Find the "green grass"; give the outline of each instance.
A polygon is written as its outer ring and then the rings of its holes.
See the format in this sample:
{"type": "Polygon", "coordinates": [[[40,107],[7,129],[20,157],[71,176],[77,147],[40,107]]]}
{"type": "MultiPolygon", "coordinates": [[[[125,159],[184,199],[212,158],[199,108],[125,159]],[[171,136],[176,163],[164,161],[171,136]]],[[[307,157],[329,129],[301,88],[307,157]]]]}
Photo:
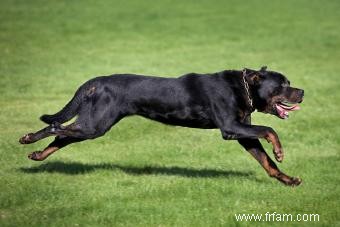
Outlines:
{"type": "MultiPolygon", "coordinates": [[[[235,222],[234,213],[315,213],[320,215],[320,222],[268,222],[261,225],[316,225],[331,226],[340,225],[339,189],[340,111],[340,63],[340,2],[310,0],[210,1],[141,1],[137,0],[127,1],[27,1],[1,0],[0,7],[0,226],[229,226],[260,225],[259,223],[235,222]],[[58,152],[43,162],[32,162],[25,157],[30,151],[43,149],[53,138],[23,147],[16,142],[22,134],[40,129],[44,124],[37,119],[42,113],[55,113],[70,99],[78,86],[93,76],[125,72],[173,77],[190,72],[214,72],[226,69],[258,68],[263,65],[286,74],[294,86],[304,88],[306,95],[301,111],[294,113],[287,122],[275,117],[256,113],[253,118],[254,123],[269,125],[278,131],[286,153],[285,161],[278,166],[290,175],[299,176],[305,181],[297,188],[286,187],[268,177],[258,163],[234,141],[223,141],[218,130],[201,130],[167,126],[137,117],[125,118],[103,138],[72,145],[58,152]]],[[[263,142],[271,156],[271,146],[263,142]]]]}

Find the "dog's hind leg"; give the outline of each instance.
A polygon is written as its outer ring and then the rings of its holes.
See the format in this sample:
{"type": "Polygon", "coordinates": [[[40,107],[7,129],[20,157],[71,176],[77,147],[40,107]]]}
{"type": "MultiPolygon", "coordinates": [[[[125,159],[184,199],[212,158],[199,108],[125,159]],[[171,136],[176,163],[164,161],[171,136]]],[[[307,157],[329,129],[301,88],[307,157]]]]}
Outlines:
{"type": "Polygon", "coordinates": [[[37,161],[41,161],[45,159],[52,154],[58,150],[72,143],[83,141],[84,139],[75,138],[69,137],[63,137],[57,136],[54,141],[47,146],[43,151],[36,151],[29,154],[28,157],[29,159],[37,161]]]}
{"type": "Polygon", "coordinates": [[[46,128],[29,137],[31,139],[46,137],[50,135],[57,135],[54,141],[49,145],[42,151],[35,151],[28,155],[28,158],[37,161],[41,161],[45,159],[50,155],[60,149],[72,143],[83,141],[89,139],[93,139],[103,135],[116,123],[122,118],[115,115],[118,117],[112,117],[109,121],[101,122],[103,121],[94,122],[91,127],[85,125],[83,121],[77,121],[67,126],[58,125],[60,126],[53,125],[53,130],[46,128]]]}
{"type": "Polygon", "coordinates": [[[54,141],[50,144],[42,151],[36,151],[29,154],[27,158],[37,161],[41,161],[45,159],[50,155],[60,149],[72,143],[83,141],[89,139],[93,139],[103,135],[116,123],[122,118],[115,117],[117,118],[111,118],[109,123],[105,121],[105,124],[101,124],[100,122],[96,122],[97,124],[90,126],[92,127],[88,127],[83,123],[77,121],[67,126],[58,125],[60,126],[54,125],[52,130],[48,127],[44,129],[39,131],[36,133],[29,136],[30,141],[40,138],[41,139],[51,135],[57,135],[54,141]]]}
{"type": "MultiPolygon", "coordinates": [[[[65,137],[68,138],[74,138],[74,140],[80,140],[93,139],[99,137],[103,135],[115,124],[123,117],[118,114],[107,111],[99,118],[93,119],[91,115],[85,116],[86,117],[81,116],[73,123],[69,125],[65,126],[58,123],[54,123],[34,133],[27,134],[18,140],[22,144],[30,144],[45,138],[49,136],[57,136],[58,140],[65,137]]],[[[47,147],[47,151],[43,151],[46,154],[56,148],[47,147]]],[[[71,141],[71,139],[63,139],[66,141],[71,141]]]]}
{"type": "Polygon", "coordinates": [[[57,128],[55,132],[54,132],[56,135],[65,136],[83,139],[94,139],[104,135],[106,132],[122,118],[121,116],[113,115],[111,114],[110,116],[106,116],[97,120],[90,119],[92,120],[77,119],[76,122],[64,127],[57,128]]]}
{"type": "Polygon", "coordinates": [[[93,97],[83,104],[79,112],[78,117],[75,122],[69,125],[65,126],[57,127],[54,133],[57,135],[64,136],[79,138],[84,139],[94,139],[98,137],[102,136],[114,125],[121,119],[126,116],[125,112],[109,94],[105,93],[93,97]]]}
{"type": "Polygon", "coordinates": [[[25,135],[19,139],[19,143],[24,144],[30,144],[36,142],[49,136],[56,135],[56,131],[63,126],[58,123],[54,123],[34,133],[29,133],[25,135]]]}

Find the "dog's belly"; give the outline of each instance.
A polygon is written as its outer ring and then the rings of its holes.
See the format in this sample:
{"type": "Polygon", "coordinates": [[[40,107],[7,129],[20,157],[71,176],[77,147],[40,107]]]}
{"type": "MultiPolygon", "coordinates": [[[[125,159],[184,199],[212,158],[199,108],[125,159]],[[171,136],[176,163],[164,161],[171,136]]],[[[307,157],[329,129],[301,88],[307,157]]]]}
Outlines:
{"type": "Polygon", "coordinates": [[[199,112],[195,112],[187,110],[178,110],[180,111],[175,111],[164,113],[155,112],[151,111],[143,112],[137,114],[146,118],[170,125],[187,127],[196,128],[209,129],[216,128],[216,126],[209,116],[204,112],[203,111],[199,112]]]}
{"type": "Polygon", "coordinates": [[[217,127],[215,125],[211,120],[207,119],[180,119],[171,117],[157,116],[147,116],[141,115],[149,119],[157,121],[165,124],[177,126],[188,127],[193,128],[212,129],[217,127]]]}

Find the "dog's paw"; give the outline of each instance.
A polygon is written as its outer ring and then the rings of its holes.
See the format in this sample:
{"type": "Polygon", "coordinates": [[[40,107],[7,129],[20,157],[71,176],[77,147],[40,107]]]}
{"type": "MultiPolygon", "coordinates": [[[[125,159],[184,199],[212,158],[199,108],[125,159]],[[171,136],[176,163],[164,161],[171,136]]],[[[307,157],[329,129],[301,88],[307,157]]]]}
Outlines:
{"type": "Polygon", "coordinates": [[[32,137],[33,133],[30,133],[25,135],[19,139],[19,143],[24,144],[29,144],[34,142],[32,139],[32,137]]]}
{"type": "Polygon", "coordinates": [[[294,187],[300,185],[302,183],[302,179],[298,177],[291,177],[291,178],[290,182],[287,183],[288,185],[294,187]]]}
{"type": "Polygon", "coordinates": [[[281,162],[282,162],[284,157],[284,153],[282,148],[274,148],[273,150],[274,156],[276,160],[276,161],[281,162]]]}
{"type": "Polygon", "coordinates": [[[36,161],[42,161],[43,159],[41,157],[41,152],[37,151],[30,153],[28,156],[29,159],[36,161]]]}

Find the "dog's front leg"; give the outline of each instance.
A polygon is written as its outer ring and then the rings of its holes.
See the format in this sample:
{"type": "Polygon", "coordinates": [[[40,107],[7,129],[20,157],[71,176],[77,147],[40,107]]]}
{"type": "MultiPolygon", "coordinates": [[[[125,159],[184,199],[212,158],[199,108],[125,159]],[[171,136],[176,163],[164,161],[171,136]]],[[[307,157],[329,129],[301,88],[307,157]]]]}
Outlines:
{"type": "Polygon", "coordinates": [[[280,171],[276,165],[267,154],[258,139],[238,139],[238,141],[254,158],[258,161],[268,174],[269,176],[274,177],[286,185],[295,186],[299,185],[302,181],[300,178],[290,177],[280,171]]]}
{"type": "Polygon", "coordinates": [[[260,126],[245,124],[237,122],[233,122],[231,123],[226,125],[222,127],[221,128],[222,135],[224,139],[241,139],[245,138],[254,139],[263,138],[272,143],[273,147],[273,152],[275,156],[275,158],[278,162],[282,162],[284,155],[282,147],[279,139],[277,134],[272,128],[264,126],[260,126]]]}

